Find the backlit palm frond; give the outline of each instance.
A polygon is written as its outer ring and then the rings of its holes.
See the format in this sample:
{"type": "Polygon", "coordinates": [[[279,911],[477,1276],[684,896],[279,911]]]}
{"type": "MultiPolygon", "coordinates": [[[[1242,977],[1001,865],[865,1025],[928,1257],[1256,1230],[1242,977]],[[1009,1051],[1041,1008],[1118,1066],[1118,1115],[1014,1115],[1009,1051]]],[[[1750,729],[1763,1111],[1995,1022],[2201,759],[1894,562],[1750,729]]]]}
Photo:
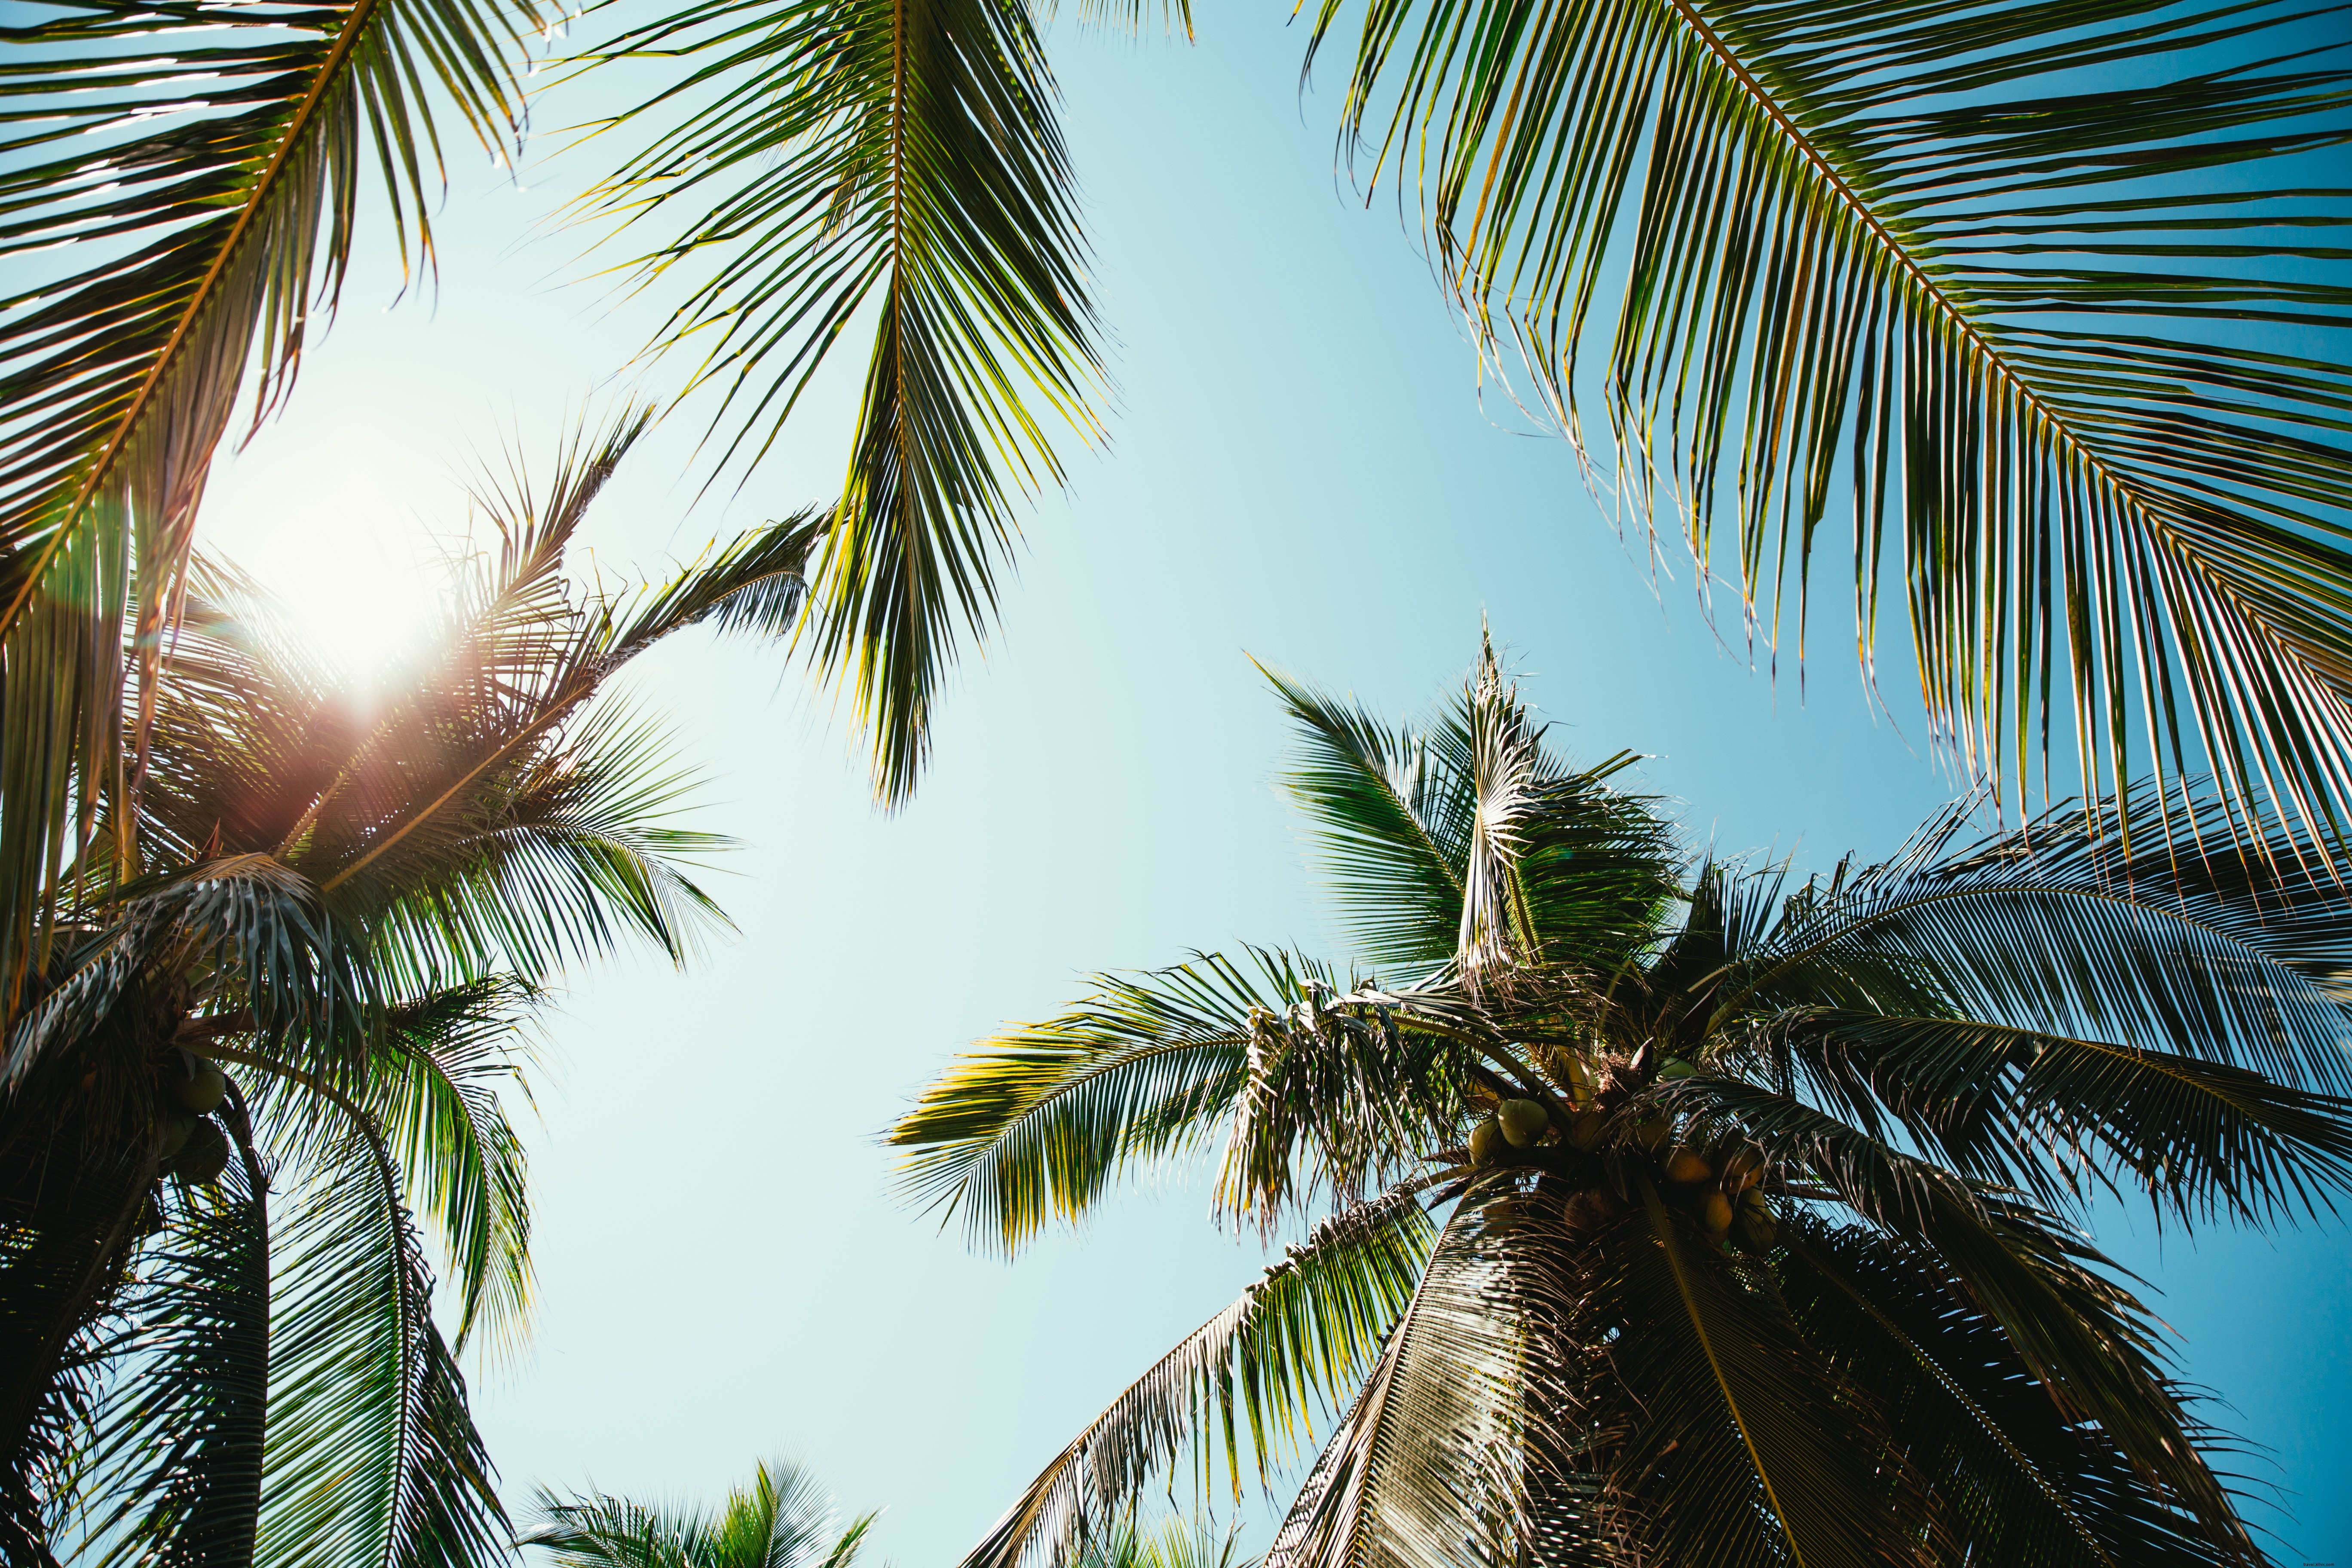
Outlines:
{"type": "Polygon", "coordinates": [[[182,1189],[166,1214],[164,1241],[121,1310],[133,1327],[107,1348],[115,1372],[98,1415],[90,1473],[79,1489],[96,1507],[75,1561],[100,1568],[133,1563],[163,1568],[226,1568],[252,1562],[263,1473],[269,1356],[270,1243],[267,1171],[255,1152],[241,1103],[232,1100],[225,1115],[237,1150],[217,1186],[182,1189]]]}
{"type": "MultiPolygon", "coordinates": [[[[2346,1057],[2347,975],[2352,975],[2352,901],[2311,853],[2308,840],[2260,816],[2233,830],[2226,803],[2206,795],[2171,816],[2169,838],[2144,829],[2125,845],[2116,806],[2054,810],[2038,822],[1973,843],[1960,837],[1966,816],[1957,807],[1895,860],[1790,900],[1782,926],[1755,962],[1756,984],[1771,984],[1785,967],[1893,957],[1931,969],[1951,1008],[2056,1034],[2081,1033],[2260,1071],[2281,1085],[2352,1093],[2352,1059],[2346,1057]]],[[[2163,803],[2145,794],[2138,811],[2154,817],[2163,803]]]]}
{"type": "Polygon", "coordinates": [[[1245,1421],[1259,1479],[1310,1430],[1315,1409],[1336,1403],[1376,1363],[1383,1338],[1405,1310],[1434,1238],[1420,1201],[1423,1184],[1414,1183],[1325,1219],[1237,1300],[1181,1342],[1108,1407],[1034,1481],[960,1568],[1067,1568],[1089,1538],[1122,1519],[1144,1488],[1190,1449],[1199,1458],[1205,1482],[1221,1447],[1228,1480],[1238,1495],[1243,1458],[1240,1426],[1245,1421]]]}
{"type": "Polygon", "coordinates": [[[584,201],[585,213],[676,233],[629,267],[642,283],[706,259],[712,263],[672,314],[660,342],[700,350],[694,381],[725,387],[714,424],[729,459],[762,458],[844,331],[867,309],[876,321],[844,483],[816,575],[814,647],[823,668],[852,679],[856,708],[871,730],[876,793],[894,804],[911,791],[926,753],[933,696],[961,636],[983,637],[995,611],[997,570],[1010,558],[1017,498],[1063,478],[1045,422],[1066,422],[1087,439],[1098,432],[1087,402],[1101,383],[1069,164],[1054,112],[1054,89],[1027,8],[1001,0],[696,0],[624,32],[599,57],[688,57],[689,68],[627,119],[664,121],[665,129],[584,201]]]}
{"type": "Polygon", "coordinates": [[[336,1136],[306,1140],[306,1157],[278,1209],[275,1274],[285,1282],[272,1306],[269,1442],[259,1527],[260,1557],[293,1568],[458,1568],[503,1561],[512,1540],[480,1438],[467,1409],[464,1381],[431,1315],[432,1279],[404,1201],[404,1179],[379,1130],[357,1104],[343,1100],[344,1121],[336,1136]]]}
{"type": "Polygon", "coordinates": [[[762,1462],[748,1486],[734,1489],[719,1511],[650,1505],[605,1494],[562,1495],[541,1486],[536,1495],[538,1522],[520,1543],[543,1549],[557,1568],[849,1568],[877,1515],[868,1512],[839,1530],[833,1500],[809,1468],[788,1459],[762,1462]]]}
{"type": "Polygon", "coordinates": [[[103,803],[134,789],[165,628],[178,609],[194,519],[212,455],[249,372],[264,409],[290,384],[314,310],[331,310],[350,258],[372,160],[404,255],[430,255],[426,213],[441,153],[430,105],[443,101],[496,153],[520,124],[521,28],[538,19],[530,0],[337,0],[253,5],[221,0],[41,0],[7,30],[0,79],[18,108],[2,136],[0,252],[23,279],[0,304],[0,984],[11,998],[23,980],[47,876],[103,803]],[[124,728],[124,692],[135,668],[140,689],[124,728]]]}
{"type": "MultiPolygon", "coordinates": [[[[1984,776],[2024,783],[2058,719],[2076,743],[2084,795],[2121,794],[2136,745],[2172,771],[2209,767],[2238,801],[2262,796],[2338,829],[2352,801],[2352,287],[2340,277],[2352,196],[2333,175],[2352,127],[2339,9],[2281,0],[2257,6],[2116,0],[2055,9],[2009,0],[1853,0],[1796,10],[1772,0],[1367,0],[1343,114],[1343,137],[1374,175],[1417,186],[1435,262],[1491,349],[1517,348],[1554,417],[1583,446],[1582,396],[1597,383],[1628,500],[1655,535],[1654,486],[1668,485],[1696,556],[1713,562],[1717,521],[1735,518],[1738,583],[1751,636],[1803,647],[1813,555],[1833,511],[1851,512],[1856,648],[1868,673],[1890,548],[1898,552],[1933,733],[1984,776]]],[[[1349,5],[1322,0],[1314,42],[1329,42],[1349,5]]]]}
{"type": "Polygon", "coordinates": [[[500,1100],[501,1091],[529,1095],[521,1078],[516,1037],[523,1013],[540,995],[520,981],[502,976],[404,1003],[390,1010],[381,1029],[385,1040],[373,1076],[373,1099],[388,1145],[406,1178],[412,1208],[425,1216],[450,1264],[458,1312],[452,1353],[462,1353],[477,1331],[487,1334],[494,1352],[520,1347],[531,1299],[530,1225],[524,1151],[500,1100]]]}
{"type": "Polygon", "coordinates": [[[1903,1462],[1930,1488],[1935,1524],[1956,1560],[2034,1563],[2052,1568],[2124,1568],[2127,1564],[2231,1564],[2245,1563],[2242,1540],[2216,1542],[2203,1522],[2184,1514],[2093,1428],[2068,1419],[1963,1288],[1909,1248],[1856,1226],[1832,1226],[1796,1214],[1779,1228],[1783,1249],[1775,1265],[1780,1291],[1810,1344],[1841,1374],[1867,1393],[1903,1462]]]}
{"type": "Polygon", "coordinates": [[[1465,1561],[1511,1561],[1516,1535],[1514,1501],[1521,1481],[1520,1368],[1524,1333],[1508,1263],[1485,1238],[1484,1227],[1458,1209],[1439,1235],[1412,1300],[1302,1489],[1264,1560],[1266,1568],[1449,1568],[1465,1561]]]}

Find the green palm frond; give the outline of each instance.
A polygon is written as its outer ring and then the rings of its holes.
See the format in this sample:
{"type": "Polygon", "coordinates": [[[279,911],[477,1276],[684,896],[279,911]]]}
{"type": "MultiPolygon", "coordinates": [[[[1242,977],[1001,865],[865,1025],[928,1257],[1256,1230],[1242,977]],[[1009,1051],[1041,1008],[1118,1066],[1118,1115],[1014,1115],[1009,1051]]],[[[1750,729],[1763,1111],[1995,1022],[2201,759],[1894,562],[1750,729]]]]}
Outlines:
{"type": "Polygon", "coordinates": [[[167,1218],[166,1246],[121,1310],[135,1327],[108,1351],[120,1368],[96,1418],[90,1479],[79,1489],[97,1515],[75,1560],[103,1568],[139,1563],[206,1568],[252,1563],[263,1478],[269,1353],[270,1246],[268,1173],[252,1146],[249,1123],[239,1102],[232,1100],[226,1121],[237,1151],[216,1187],[183,1189],[167,1218]]]}
{"type": "Polygon", "coordinates": [[[1314,820],[1334,894],[1369,961],[1423,976],[1460,962],[1466,946],[1502,941],[1560,964],[1609,970],[1652,938],[1679,858],[1665,827],[1644,799],[1611,789],[1606,781],[1637,761],[1625,752],[1588,769],[1568,769],[1540,747],[1542,731],[1501,676],[1490,646],[1462,691],[1428,729],[1391,728],[1354,704],[1261,666],[1288,710],[1300,742],[1300,763],[1284,777],[1292,795],[1314,820]]]}
{"type": "Polygon", "coordinates": [[[1435,1236],[1420,1203],[1426,1184],[1416,1182],[1326,1218],[1234,1302],[1182,1341],[1109,1405],[1039,1474],[961,1568],[1021,1568],[1024,1564],[1072,1565],[1091,1536],[1124,1518],[1143,1489],[1190,1449],[1199,1458],[1204,1482],[1221,1449],[1228,1479],[1238,1492],[1243,1456],[1239,1427],[1244,1421],[1259,1479],[1310,1429],[1316,1408],[1337,1403],[1379,1358],[1382,1341],[1407,1308],[1435,1236]]]}
{"type": "MultiPolygon", "coordinates": [[[[1717,521],[1734,516],[1738,583],[1749,636],[1804,649],[1813,555],[1833,510],[1851,511],[1857,655],[1869,673],[1889,548],[1898,551],[1933,733],[1989,779],[2045,770],[2053,705],[2070,721],[2084,795],[2121,795],[2137,746],[2171,772],[2204,766],[2242,803],[2261,795],[2339,830],[2352,798],[2352,289],[2339,276],[2352,195],[2328,177],[2352,127],[2335,8],[2109,0],[2055,9],[2009,0],[1853,0],[1799,11],[1765,0],[1366,0],[1343,111],[1343,141],[1374,177],[1417,188],[1435,264],[1490,348],[1524,357],[1537,402],[1584,449],[1584,397],[1597,383],[1625,504],[1654,537],[1663,483],[1699,561],[1713,562],[1717,521]]],[[[1332,41],[1349,5],[1321,0],[1314,46],[1332,41]]]]}
{"type": "Polygon", "coordinates": [[[1962,1560],[2036,1563],[2054,1568],[2115,1568],[2141,1563],[2224,1564],[2244,1562],[2242,1539],[2216,1544],[2200,1521],[2180,1511],[2093,1427],[2068,1421],[1963,1288],[1908,1248],[1855,1226],[1831,1227],[1800,1214],[1780,1230],[1785,1251],[1777,1266],[1779,1287],[1810,1344],[1869,1395],[1906,1464],[1931,1489],[1937,1528],[1962,1560]]]}
{"type": "Polygon", "coordinates": [[[535,1494],[539,1522],[520,1542],[545,1550],[557,1568],[850,1568],[877,1515],[867,1512],[838,1531],[833,1500],[811,1469],[791,1459],[761,1462],[749,1486],[735,1489],[719,1512],[653,1506],[602,1493],[565,1497],[541,1486],[535,1494]]]}
{"type": "Polygon", "coordinates": [[[974,1239],[1016,1252],[1050,1219],[1074,1220],[1087,1212],[1128,1165],[1203,1146],[1225,1131],[1220,1206],[1271,1224],[1318,1191],[1348,1202],[1402,1173],[1393,1149],[1435,1146],[1459,1118],[1459,1092],[1444,1066],[1444,1047],[1397,998],[1360,987],[1339,993],[1324,969],[1279,951],[1251,949],[1255,974],[1217,953],[1139,976],[1097,975],[1097,996],[1064,1016],[1000,1036],[963,1057],[888,1133],[888,1143],[909,1150],[901,1180],[908,1194],[950,1215],[961,1211],[974,1239]]]}
{"type": "Polygon", "coordinates": [[[1518,1331],[1507,1264],[1482,1245],[1482,1228],[1458,1210],[1437,1237],[1419,1285],[1359,1394],[1311,1471],[1264,1560],[1266,1568],[1334,1568],[1360,1563],[1435,1568],[1463,1561],[1510,1561],[1516,1531],[1512,1502],[1521,1480],[1516,1436],[1521,1422],[1517,1372],[1518,1331]]]}
{"type": "Polygon", "coordinates": [[[135,791],[165,627],[179,607],[195,510],[212,455],[248,376],[264,410],[291,384],[314,312],[331,310],[352,250],[371,150],[402,254],[430,255],[428,184],[439,172],[439,138],[429,106],[442,100],[496,153],[520,121],[521,28],[539,18],[528,0],[358,0],[316,5],[173,0],[159,8],[116,0],[44,0],[5,33],[11,102],[0,256],[33,269],[0,310],[0,984],[11,999],[22,984],[49,873],[104,803],[135,791]],[[123,695],[134,667],[140,690],[126,712],[123,695]]]}
{"type": "Polygon", "coordinates": [[[284,1282],[272,1304],[268,1457],[259,1519],[259,1552],[268,1561],[310,1568],[490,1563],[507,1552],[512,1536],[465,1397],[464,1381],[431,1314],[432,1278],[404,1202],[404,1178],[379,1129],[360,1106],[344,1100],[342,1124],[332,1137],[305,1139],[305,1181],[281,1205],[275,1272],[284,1282]]]}
{"type": "Polygon", "coordinates": [[[502,1089],[525,1094],[515,1038],[522,1013],[541,999],[537,990],[513,977],[500,977],[410,1001],[390,1010],[382,1028],[386,1047],[374,1072],[376,1102],[388,1145],[406,1178],[412,1209],[426,1217],[450,1263],[458,1308],[452,1353],[462,1353],[477,1331],[487,1335],[494,1352],[520,1348],[533,1292],[529,1250],[530,1226],[524,1151],[499,1098],[502,1089]]]}
{"type": "Polygon", "coordinates": [[[996,0],[696,0],[622,33],[598,58],[686,57],[690,68],[618,123],[656,120],[665,128],[583,202],[586,214],[675,233],[625,268],[645,284],[706,255],[717,263],[674,310],[659,343],[700,348],[693,382],[725,387],[713,426],[729,459],[762,458],[841,334],[865,309],[877,312],[844,483],[816,577],[813,643],[822,668],[851,678],[856,706],[871,730],[876,793],[892,804],[906,799],[924,762],[935,690],[961,636],[984,637],[1016,531],[1014,500],[1063,477],[1045,421],[1066,422],[1089,440],[1098,430],[1088,403],[1101,382],[1067,156],[1054,115],[1055,92],[1027,8],[996,0]]]}

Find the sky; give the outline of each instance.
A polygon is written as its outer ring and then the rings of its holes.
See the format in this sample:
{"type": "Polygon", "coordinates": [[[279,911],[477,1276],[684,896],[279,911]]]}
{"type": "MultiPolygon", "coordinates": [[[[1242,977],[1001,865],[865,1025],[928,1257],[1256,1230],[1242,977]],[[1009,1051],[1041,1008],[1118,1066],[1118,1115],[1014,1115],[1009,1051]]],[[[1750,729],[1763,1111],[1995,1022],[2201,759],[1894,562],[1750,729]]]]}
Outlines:
{"type": "MultiPolygon", "coordinates": [[[[1118,385],[1107,451],[1073,453],[1070,489],[1036,504],[986,658],[966,658],[941,701],[934,763],[904,812],[874,809],[856,737],[833,700],[772,647],[687,635],[640,661],[629,687],[705,777],[691,823],[740,840],[708,881],[736,925],[686,970],[635,953],[572,974],[542,1030],[528,1121],[541,1300],[529,1348],[473,1373],[477,1409],[511,1504],[541,1484],[714,1500],[763,1454],[803,1455],[851,1509],[882,1508],[869,1562],[949,1568],[1104,1402],[1258,1275],[1256,1242],[1214,1228],[1197,1178],[1155,1178],[1008,1264],[902,1202],[878,1134],[964,1044],[1081,998],[1091,972],[1159,965],[1253,941],[1345,958],[1276,780],[1286,735],[1252,657],[1407,714],[1439,698],[1475,656],[1483,616],[1563,749],[1591,759],[1631,748],[1694,840],[1825,868],[1848,850],[1882,857],[1957,788],[1927,752],[1903,643],[1881,648],[1892,716],[1873,710],[1837,634],[1848,614],[1832,582],[1807,681],[1759,672],[1697,612],[1686,563],[1654,590],[1642,548],[1614,533],[1565,446],[1480,403],[1475,360],[1386,195],[1366,210],[1333,163],[1334,92],[1297,93],[1302,32],[1265,7],[1203,13],[1197,45],[1051,33],[1118,385]]],[[[676,384],[675,368],[631,364],[656,316],[596,281],[551,217],[608,156],[543,136],[518,175],[463,159],[440,223],[439,286],[400,299],[397,267],[365,255],[288,409],[218,470],[203,542],[321,613],[321,633],[359,653],[397,637],[433,592],[435,555],[466,536],[465,476],[510,450],[543,472],[567,427],[676,384]]],[[[2294,1510],[2254,1509],[2287,1565],[2352,1558],[2352,1284],[2336,1221],[2273,1237],[2165,1234],[2123,1211],[2100,1215],[2100,1238],[2157,1291],[2187,1376],[2227,1399],[2211,1415],[2262,1447],[2243,1467],[2294,1510]]],[[[827,397],[740,492],[699,493],[691,407],[641,445],[586,531],[598,567],[628,574],[834,493],[848,411],[827,397]]],[[[591,89],[541,105],[543,128],[610,108],[591,89]]]]}

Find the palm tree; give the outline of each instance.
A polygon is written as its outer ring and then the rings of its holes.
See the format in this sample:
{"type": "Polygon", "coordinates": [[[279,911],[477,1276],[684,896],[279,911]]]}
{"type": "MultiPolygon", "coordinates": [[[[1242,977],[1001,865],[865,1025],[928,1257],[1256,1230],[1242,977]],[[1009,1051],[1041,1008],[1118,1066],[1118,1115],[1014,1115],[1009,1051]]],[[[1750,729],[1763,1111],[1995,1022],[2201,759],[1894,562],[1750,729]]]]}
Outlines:
{"type": "Polygon", "coordinates": [[[602,1493],[562,1497],[543,1487],[538,1492],[540,1524],[522,1538],[523,1544],[545,1548],[559,1568],[850,1568],[877,1514],[862,1514],[837,1532],[833,1500],[811,1470],[793,1460],[761,1462],[750,1485],[732,1490],[719,1511],[654,1506],[602,1493]]]}
{"type": "Polygon", "coordinates": [[[158,665],[150,748],[133,816],[105,812],[41,913],[30,984],[7,1015],[0,1107],[0,1557],[39,1563],[65,1541],[90,1562],[486,1563],[510,1542],[455,1359],[469,1340],[511,1339],[530,1300],[523,1155],[498,1097],[518,1070],[516,1027],[551,975],[635,934],[681,958],[716,910],[680,865],[719,842],[671,823],[683,787],[663,736],[596,694],[638,651],[698,623],[782,635],[798,612],[815,521],[804,515],[753,532],[638,593],[575,595],[561,575],[565,545],[645,419],[640,414],[567,452],[550,483],[485,490],[499,547],[464,571],[436,647],[400,680],[339,688],[264,595],[228,569],[196,562],[177,638],[158,665]],[[436,1326],[420,1217],[450,1267],[454,1343],[436,1326]]]}
{"type": "Polygon", "coordinates": [[[1056,1019],[1008,1030],[958,1060],[893,1130],[912,1192],[1006,1252],[1093,1210],[1123,1171],[1213,1152],[1218,1212],[1292,1243],[1241,1298],[1167,1353],[1057,1455],[966,1561],[966,1568],[1058,1563],[1181,1454],[1241,1487],[1245,1459],[1264,1480],[1331,1405],[1341,1408],[1267,1557],[1280,1568],[1370,1563],[2261,1563],[2214,1454],[2227,1446],[2168,1373],[2158,1325],[2079,1226],[2099,1194],[2145,1201],[2164,1224],[2273,1225],[2352,1192],[2352,921],[2306,838],[2269,818],[2230,826],[2214,796],[2126,845],[2112,802],[1972,839],[1963,801],[1889,860],[1811,878],[1685,853],[1654,803],[1610,785],[1628,756],[1578,769],[1559,758],[1489,653],[1434,723],[1393,727],[1353,704],[1276,676],[1305,753],[1288,784],[1315,825],[1342,913],[1380,980],[1273,949],[1097,979],[1094,996],[1056,1019]]]}

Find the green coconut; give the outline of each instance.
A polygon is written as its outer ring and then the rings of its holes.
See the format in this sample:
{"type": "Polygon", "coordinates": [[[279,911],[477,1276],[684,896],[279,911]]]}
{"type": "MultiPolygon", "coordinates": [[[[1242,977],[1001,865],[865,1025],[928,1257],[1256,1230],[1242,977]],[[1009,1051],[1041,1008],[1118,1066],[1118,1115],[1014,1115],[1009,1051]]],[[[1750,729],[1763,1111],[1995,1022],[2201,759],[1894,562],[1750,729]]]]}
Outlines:
{"type": "Polygon", "coordinates": [[[1749,1214],[1769,1218],[1771,1213],[1769,1202],[1760,1188],[1750,1186],[1739,1196],[1739,1206],[1743,1214],[1749,1214]]]}
{"type": "Polygon", "coordinates": [[[230,1153],[228,1140],[220,1128],[207,1118],[196,1121],[182,1149],[169,1165],[170,1173],[189,1185],[207,1185],[216,1181],[226,1168],[230,1153]]]}
{"type": "Polygon", "coordinates": [[[1658,1114],[1645,1118],[1636,1123],[1633,1130],[1636,1140],[1644,1147],[1654,1152],[1662,1148],[1673,1135],[1674,1122],[1672,1116],[1658,1114]]]}
{"type": "Polygon", "coordinates": [[[166,1110],[162,1116],[162,1140],[159,1149],[159,1160],[167,1166],[179,1153],[185,1145],[198,1121],[191,1114],[175,1110],[166,1110]]]}
{"type": "Polygon", "coordinates": [[[170,1085],[173,1097],[181,1107],[196,1115],[206,1115],[218,1108],[226,1094],[226,1079],[219,1066],[208,1058],[197,1058],[193,1071],[187,1075],[171,1074],[170,1085]]]}
{"type": "Polygon", "coordinates": [[[1668,1157],[1664,1164],[1664,1173],[1667,1181],[1679,1184],[1689,1184],[1706,1181],[1714,1175],[1713,1169],[1703,1156],[1689,1149],[1679,1149],[1668,1157]]]}
{"type": "Polygon", "coordinates": [[[1661,1080],[1677,1080],[1692,1077],[1698,1070],[1694,1065],[1681,1058],[1668,1058],[1659,1068],[1657,1076],[1661,1080]]]}
{"type": "Polygon", "coordinates": [[[1538,1101],[1524,1099],[1513,1099],[1503,1101],[1496,1113],[1496,1121],[1506,1140],[1515,1148],[1525,1148],[1531,1144],[1546,1131],[1549,1125],[1549,1112],[1538,1101]]]}
{"type": "Polygon", "coordinates": [[[1489,1165],[1499,1157],[1504,1134],[1496,1119],[1490,1117],[1480,1121],[1472,1131],[1468,1144],[1471,1163],[1475,1165],[1489,1165]]]}

